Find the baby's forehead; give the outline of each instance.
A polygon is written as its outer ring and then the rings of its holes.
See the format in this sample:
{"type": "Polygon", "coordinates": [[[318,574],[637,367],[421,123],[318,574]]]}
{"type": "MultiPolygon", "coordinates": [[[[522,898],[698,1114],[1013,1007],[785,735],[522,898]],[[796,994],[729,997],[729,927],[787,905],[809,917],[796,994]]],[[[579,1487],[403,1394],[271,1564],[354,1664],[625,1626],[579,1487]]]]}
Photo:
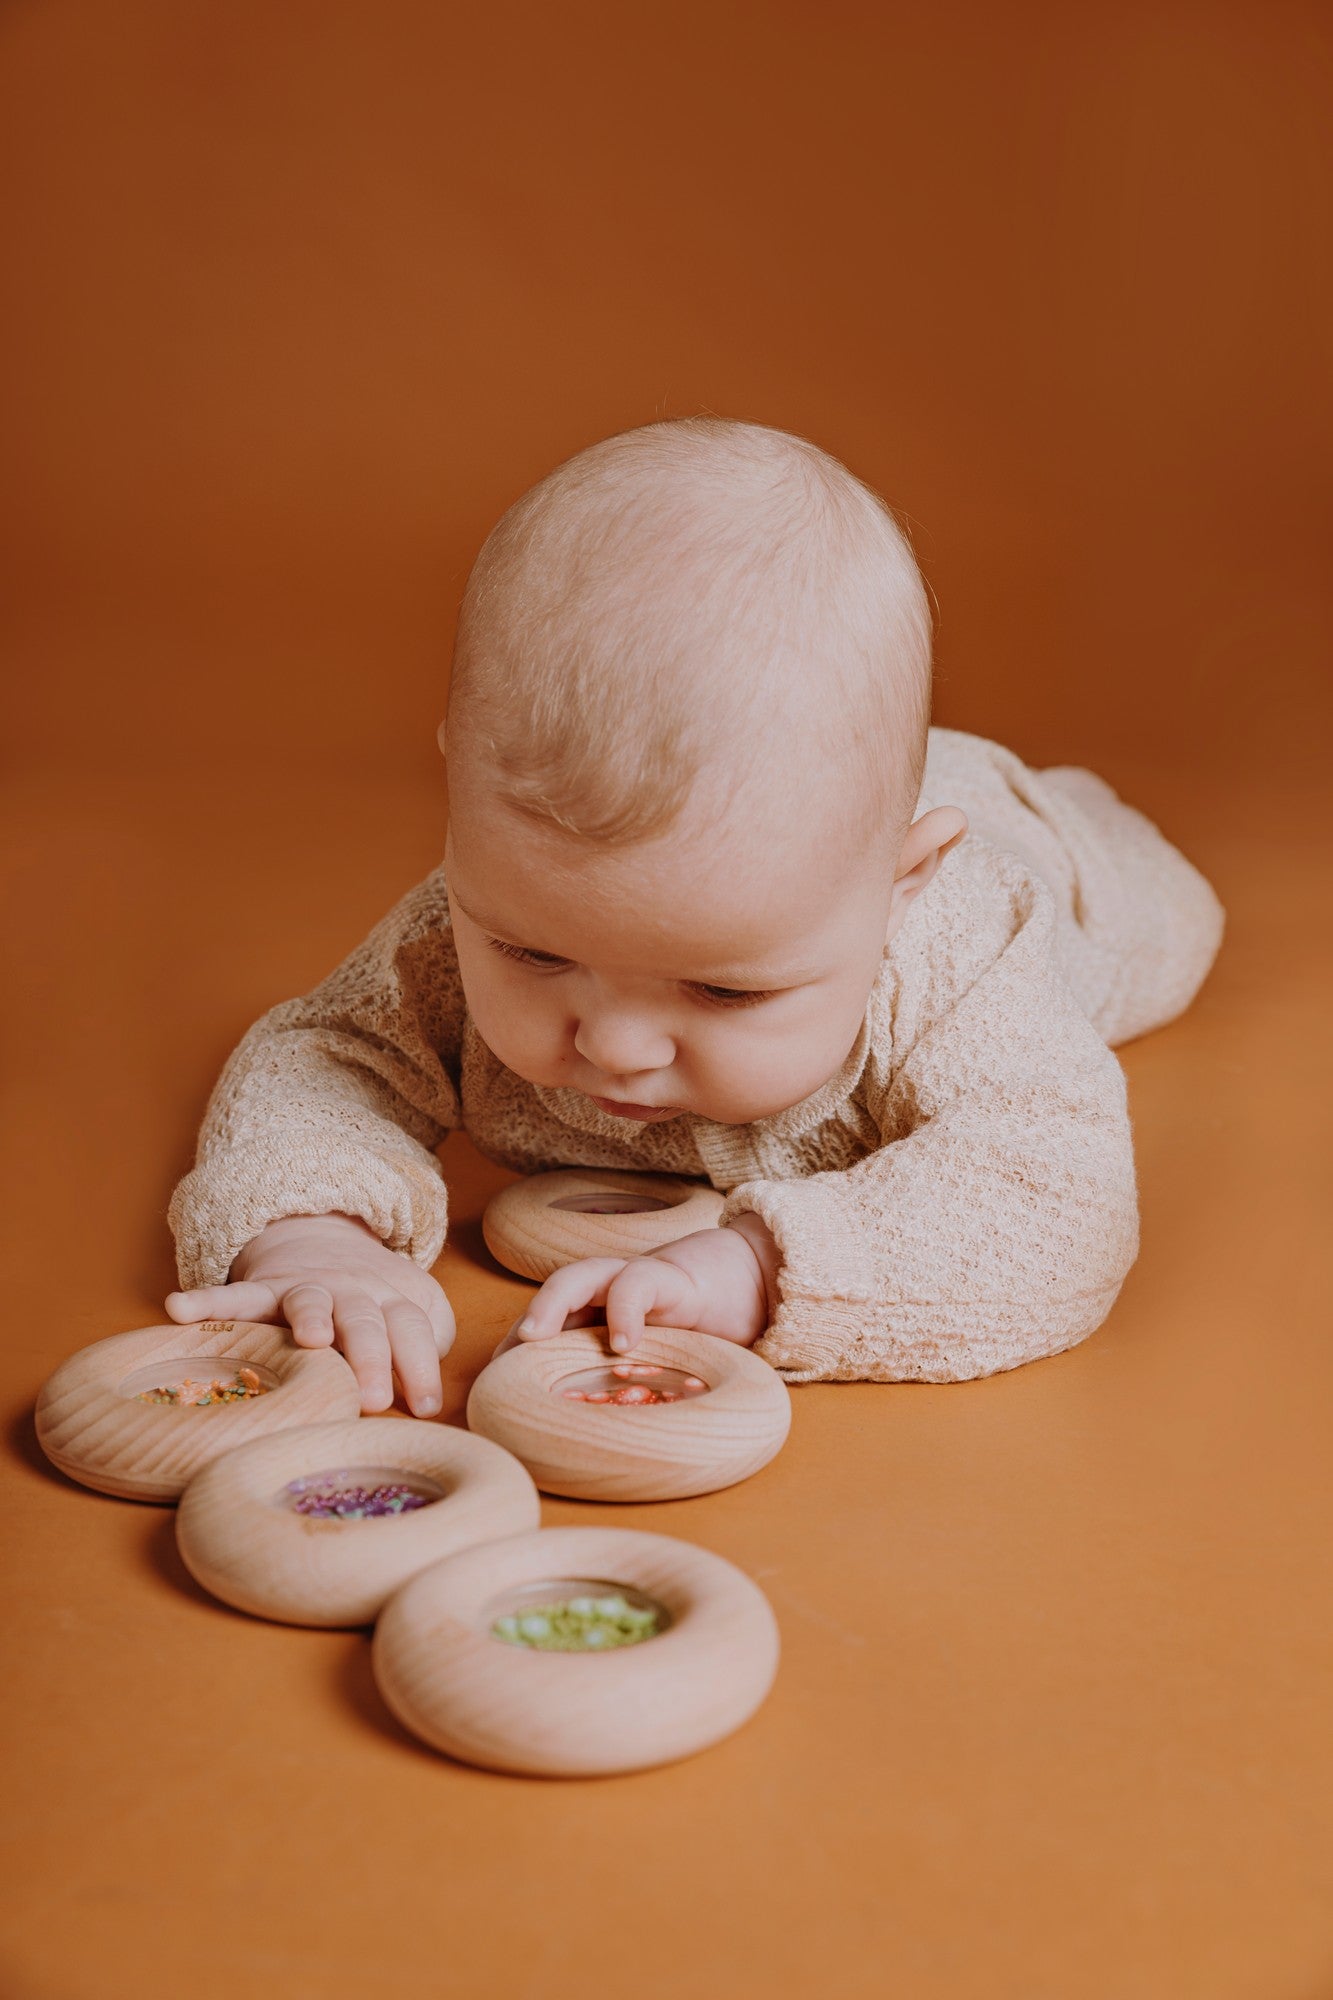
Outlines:
{"type": "Polygon", "coordinates": [[[751,804],[717,796],[688,806],[656,837],[619,846],[598,846],[523,819],[496,793],[466,785],[456,803],[451,786],[449,869],[451,889],[467,917],[513,944],[626,969],[652,967],[725,982],[727,973],[798,979],[844,900],[882,879],[887,889],[893,872],[867,848],[849,849],[845,825],[812,801],[807,809],[792,815],[777,798],[751,804]]]}

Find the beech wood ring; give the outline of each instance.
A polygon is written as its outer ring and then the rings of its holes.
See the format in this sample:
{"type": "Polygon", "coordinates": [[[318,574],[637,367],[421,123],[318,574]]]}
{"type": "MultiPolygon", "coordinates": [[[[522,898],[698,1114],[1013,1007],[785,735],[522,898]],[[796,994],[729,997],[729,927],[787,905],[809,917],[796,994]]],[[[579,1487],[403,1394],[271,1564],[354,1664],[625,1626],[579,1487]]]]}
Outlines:
{"type": "Polygon", "coordinates": [[[186,1325],[160,1325],[115,1335],[85,1347],[59,1366],[42,1388],[36,1406],[36,1434],[45,1453],[60,1470],[87,1487],[126,1498],[170,1504],[203,1465],[251,1439],[323,1419],[350,1419],[360,1412],[360,1392],[351,1368],[334,1349],[298,1349],[286,1327],[240,1320],[212,1320],[186,1325]],[[255,1366],[277,1379],[268,1392],[242,1402],[204,1407],[146,1404],[136,1399],[136,1391],[156,1385],[149,1379],[155,1373],[163,1382],[227,1371],[226,1364],[255,1366]]]}
{"type": "Polygon", "coordinates": [[[591,1256],[632,1257],[699,1230],[716,1226],[725,1198],[714,1188],[679,1177],[599,1168],[575,1168],[534,1175],[510,1184],[491,1199],[482,1218],[483,1237],[492,1255],[509,1270],[539,1282],[564,1265],[591,1256]],[[594,1200],[599,1194],[621,1199],[637,1196],[658,1206],[636,1211],[603,1214],[558,1206],[561,1202],[594,1200]]]}
{"type": "Polygon", "coordinates": [[[389,1595],[419,1570],[458,1550],[537,1528],[541,1510],[535,1485],[520,1463],[489,1440],[446,1425],[411,1419],[375,1417],[287,1430],[235,1448],[197,1473],[183,1493],[176,1519],[177,1544],[189,1572],[212,1594],[244,1611],[281,1622],[324,1627],[361,1625],[372,1621],[389,1595]],[[349,1483],[366,1487],[389,1481],[436,1495],[430,1503],[393,1516],[341,1519],[296,1512],[289,1485],[304,1480],[307,1490],[349,1483]]]}
{"type": "Polygon", "coordinates": [[[718,1555],[672,1537],[623,1529],[557,1528],[473,1548],[422,1571],[388,1601],[375,1632],[372,1658],[377,1685],[394,1716],[426,1743],[460,1760],[496,1770],[558,1776],[591,1776],[646,1768],[690,1755],[727,1737],[753,1715],[773,1684],[779,1657],[779,1630],[766,1596],[746,1574],[718,1555]],[[657,1636],[601,1653],[540,1651],[492,1637],[491,1622],[516,1604],[558,1601],[588,1588],[636,1590],[662,1608],[669,1622],[657,1636]]]}
{"type": "Polygon", "coordinates": [[[467,1424],[520,1458],[542,1491],[562,1496],[620,1502],[672,1499],[718,1490],[746,1478],[766,1465],[784,1444],[791,1424],[791,1398],[782,1377],[747,1348],[709,1335],[650,1325],[629,1357],[608,1350],[605,1327],[583,1328],[520,1344],[492,1360],[475,1381],[467,1405],[467,1424]],[[633,1407],[566,1400],[556,1385],[583,1370],[649,1362],[692,1374],[710,1384],[708,1393],[667,1405],[633,1407]]]}

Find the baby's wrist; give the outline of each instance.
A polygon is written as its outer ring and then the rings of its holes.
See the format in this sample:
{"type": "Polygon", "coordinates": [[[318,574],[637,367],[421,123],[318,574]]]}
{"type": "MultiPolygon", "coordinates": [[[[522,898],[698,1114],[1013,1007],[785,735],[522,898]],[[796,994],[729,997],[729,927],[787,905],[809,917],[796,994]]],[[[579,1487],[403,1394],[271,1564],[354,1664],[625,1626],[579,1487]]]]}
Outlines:
{"type": "Polygon", "coordinates": [[[766,1294],[761,1259],[753,1244],[739,1231],[709,1227],[645,1253],[650,1258],[674,1265],[687,1274],[694,1288],[694,1303],[683,1325],[743,1344],[751,1344],[767,1327],[766,1294]]]}
{"type": "Polygon", "coordinates": [[[770,1325],[779,1303],[777,1281],[782,1261],[781,1251],[769,1228],[754,1211],[742,1211],[730,1217],[723,1227],[746,1243],[756,1261],[765,1304],[765,1325],[770,1325]]]}
{"type": "Polygon", "coordinates": [[[274,1219],[244,1245],[233,1260],[228,1275],[229,1282],[242,1278],[261,1248],[281,1247],[293,1240],[309,1240],[313,1234],[347,1236],[353,1232],[378,1242],[379,1238],[363,1219],[340,1211],[321,1214],[295,1214],[274,1219]]]}

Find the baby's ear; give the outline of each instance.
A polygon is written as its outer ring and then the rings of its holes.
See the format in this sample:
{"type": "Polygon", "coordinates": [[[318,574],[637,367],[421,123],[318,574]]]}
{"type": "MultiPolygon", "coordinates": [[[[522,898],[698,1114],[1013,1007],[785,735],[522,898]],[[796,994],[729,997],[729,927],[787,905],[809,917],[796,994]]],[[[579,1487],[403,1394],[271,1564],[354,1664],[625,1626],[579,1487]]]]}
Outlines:
{"type": "Polygon", "coordinates": [[[966,835],[968,822],[961,810],[955,807],[939,807],[930,810],[912,824],[904,840],[895,874],[892,905],[892,920],[899,918],[908,904],[931,880],[941,860],[966,835]]]}

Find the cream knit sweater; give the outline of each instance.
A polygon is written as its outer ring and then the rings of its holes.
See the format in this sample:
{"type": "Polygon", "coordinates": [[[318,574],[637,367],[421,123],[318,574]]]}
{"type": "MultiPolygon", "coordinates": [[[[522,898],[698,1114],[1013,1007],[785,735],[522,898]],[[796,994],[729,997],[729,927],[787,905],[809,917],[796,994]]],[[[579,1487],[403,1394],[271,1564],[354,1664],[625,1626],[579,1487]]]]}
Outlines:
{"type": "Polygon", "coordinates": [[[963,1380],[1011,1368],[1075,1344],[1104,1320],[1137,1251],[1136,1191],[1124,1078],[1108,1048],[1171,1019],[1188,1005],[1219,948],[1223,912],[1208,884],[1150,823],[1082,769],[1032,770],[1002,747],[956,731],[932,730],[922,802],[961,805],[971,825],[886,947],[858,1040],[840,1071],[797,1106],[745,1127],[689,1116],[631,1129],[574,1091],[534,1086],[502,1066],[476,1034],[460,984],[441,870],[409,891],[350,956],[306,997],[276,1005],[249,1030],[226,1064],[206,1111],[195,1164],[169,1205],[182,1287],[224,1282],[237,1251],[273,1218],[338,1210],[362,1216],[389,1247],[430,1268],[446,1237],[446,1191],[435,1147],[460,1125],[485,1155],[521,1173],[584,1164],[702,1176],[729,1195],[722,1218],[752,1209],[769,1225],[782,1253],[777,1314],[754,1348],[789,1380],[963,1380]]]}

